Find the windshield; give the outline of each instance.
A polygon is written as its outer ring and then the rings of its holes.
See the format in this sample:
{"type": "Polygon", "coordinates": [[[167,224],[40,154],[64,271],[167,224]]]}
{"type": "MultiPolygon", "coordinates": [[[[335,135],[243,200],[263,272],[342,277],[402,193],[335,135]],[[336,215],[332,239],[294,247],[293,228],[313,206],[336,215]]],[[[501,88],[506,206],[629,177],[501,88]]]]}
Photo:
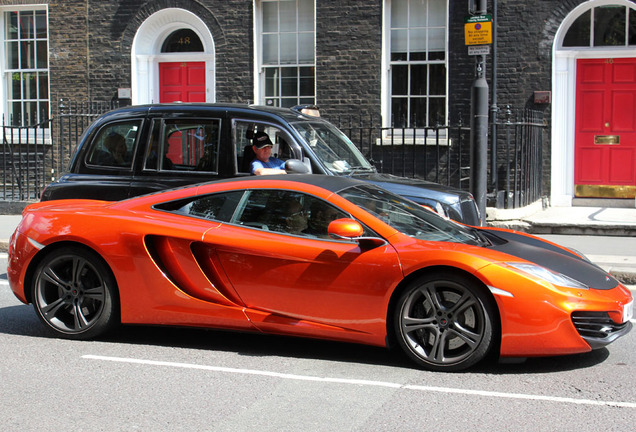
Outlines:
{"type": "Polygon", "coordinates": [[[460,225],[450,220],[445,219],[414,202],[376,187],[370,186],[357,186],[340,191],[339,195],[357,205],[397,230],[412,237],[429,241],[439,241],[481,245],[489,242],[481,236],[478,230],[460,225]]]}
{"type": "Polygon", "coordinates": [[[375,171],[375,169],[348,137],[334,126],[327,122],[297,122],[292,125],[316,155],[332,173],[337,174],[349,175],[361,171],[375,171]]]}

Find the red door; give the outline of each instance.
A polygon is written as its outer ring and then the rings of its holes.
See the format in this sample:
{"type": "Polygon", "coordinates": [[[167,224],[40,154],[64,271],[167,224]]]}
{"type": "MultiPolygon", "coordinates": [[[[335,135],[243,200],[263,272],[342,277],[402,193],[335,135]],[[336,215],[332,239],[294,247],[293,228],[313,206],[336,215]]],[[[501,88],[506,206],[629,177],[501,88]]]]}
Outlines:
{"type": "Polygon", "coordinates": [[[634,198],[636,190],[636,57],[622,59],[577,59],[576,117],[575,124],[575,196],[580,197],[599,197],[634,198]]]}
{"type": "Polygon", "coordinates": [[[159,63],[160,97],[160,102],[162,103],[179,101],[184,102],[206,102],[205,66],[205,62],[171,62],[169,63],[159,63]]]}

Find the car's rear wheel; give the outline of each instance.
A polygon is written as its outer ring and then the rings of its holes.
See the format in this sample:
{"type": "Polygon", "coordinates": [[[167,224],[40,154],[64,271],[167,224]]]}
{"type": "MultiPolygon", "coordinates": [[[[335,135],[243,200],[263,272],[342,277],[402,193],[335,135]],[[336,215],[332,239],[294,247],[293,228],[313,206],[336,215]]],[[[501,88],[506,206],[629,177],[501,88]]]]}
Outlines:
{"type": "Polygon", "coordinates": [[[406,354],[417,363],[427,369],[441,371],[455,371],[467,368],[483,359],[494,345],[493,331],[495,312],[491,301],[478,284],[464,277],[448,273],[441,273],[427,276],[412,282],[399,296],[395,304],[393,320],[395,334],[399,344],[406,354]]]}
{"type": "Polygon", "coordinates": [[[118,305],[115,280],[106,264],[96,253],[80,247],[68,246],[51,252],[40,262],[34,273],[32,289],[32,301],[38,317],[59,336],[72,339],[90,339],[105,333],[118,323],[118,305]]]}

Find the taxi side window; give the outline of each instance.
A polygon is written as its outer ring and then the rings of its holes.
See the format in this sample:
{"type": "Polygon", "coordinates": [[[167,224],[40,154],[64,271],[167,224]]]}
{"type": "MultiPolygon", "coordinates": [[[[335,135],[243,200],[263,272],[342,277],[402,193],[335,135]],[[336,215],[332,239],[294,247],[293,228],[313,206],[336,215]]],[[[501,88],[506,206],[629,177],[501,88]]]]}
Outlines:
{"type": "Polygon", "coordinates": [[[204,172],[218,172],[218,156],[220,132],[220,119],[165,119],[162,126],[160,121],[154,121],[150,144],[147,151],[144,165],[146,169],[173,171],[204,172]]]}
{"type": "Polygon", "coordinates": [[[265,132],[273,143],[272,156],[282,160],[300,157],[290,144],[291,140],[285,131],[270,124],[244,121],[235,121],[233,127],[233,140],[235,153],[237,158],[236,161],[237,172],[242,173],[249,174],[251,170],[250,165],[255,156],[252,149],[253,137],[256,132],[265,132]]]}
{"type": "Polygon", "coordinates": [[[90,165],[108,168],[129,169],[132,167],[133,156],[139,130],[140,130],[141,120],[112,123],[107,125],[100,129],[93,140],[87,156],[86,163],[90,165]]]}

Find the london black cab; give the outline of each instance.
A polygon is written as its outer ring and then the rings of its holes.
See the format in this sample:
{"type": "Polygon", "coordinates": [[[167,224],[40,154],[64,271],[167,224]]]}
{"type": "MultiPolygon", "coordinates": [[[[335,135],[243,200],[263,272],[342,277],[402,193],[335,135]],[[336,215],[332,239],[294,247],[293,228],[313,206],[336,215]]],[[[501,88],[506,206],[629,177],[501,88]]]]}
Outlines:
{"type": "Polygon", "coordinates": [[[379,173],[344,133],[322,118],[293,109],[231,104],[174,103],[126,107],[108,112],[97,119],[84,133],[71,162],[68,172],[45,188],[41,200],[73,198],[86,198],[113,201],[184,185],[225,178],[250,175],[250,163],[253,159],[252,138],[257,131],[267,132],[273,144],[272,154],[306,172],[317,174],[355,177],[375,184],[435,210],[446,217],[471,225],[480,225],[477,207],[471,194],[460,190],[421,180],[398,177],[379,173]]]}

